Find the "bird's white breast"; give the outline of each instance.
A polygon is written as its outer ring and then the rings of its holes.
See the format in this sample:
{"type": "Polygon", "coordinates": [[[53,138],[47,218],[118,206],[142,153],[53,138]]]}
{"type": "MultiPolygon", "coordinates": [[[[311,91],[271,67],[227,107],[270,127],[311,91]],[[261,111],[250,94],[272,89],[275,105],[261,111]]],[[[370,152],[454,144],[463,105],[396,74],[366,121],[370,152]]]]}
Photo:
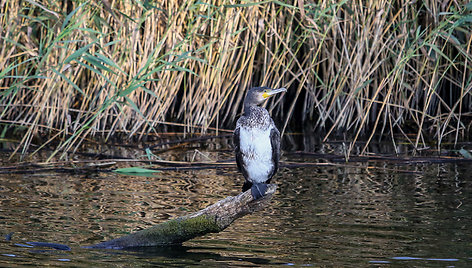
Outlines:
{"type": "Polygon", "coordinates": [[[264,182],[268,180],[268,176],[272,169],[272,150],[270,136],[271,129],[269,126],[267,129],[263,130],[256,128],[247,128],[240,126],[240,150],[244,156],[244,163],[246,167],[249,179],[253,182],[260,183],[264,182]]]}

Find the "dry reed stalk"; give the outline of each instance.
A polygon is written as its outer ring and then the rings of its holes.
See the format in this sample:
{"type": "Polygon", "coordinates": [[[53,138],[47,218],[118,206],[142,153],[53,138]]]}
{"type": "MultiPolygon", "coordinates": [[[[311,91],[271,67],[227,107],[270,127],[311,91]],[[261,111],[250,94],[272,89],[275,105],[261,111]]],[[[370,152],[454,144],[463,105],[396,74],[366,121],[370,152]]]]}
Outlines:
{"type": "Polygon", "coordinates": [[[408,140],[406,125],[416,127],[416,137],[412,142],[416,149],[435,139],[439,148],[444,139],[465,137],[469,130],[471,95],[470,45],[472,41],[470,18],[472,5],[466,1],[418,1],[414,6],[408,1],[317,1],[299,0],[291,2],[273,1],[254,2],[229,0],[217,1],[170,0],[156,3],[127,1],[94,2],[77,0],[70,1],[32,0],[21,2],[6,0],[0,4],[0,89],[0,135],[19,126],[27,127],[18,149],[24,154],[37,135],[55,137],[60,143],[56,153],[74,150],[88,135],[107,139],[118,133],[141,138],[147,134],[157,134],[159,125],[170,123],[185,124],[185,132],[205,132],[210,129],[231,128],[240,111],[245,92],[251,86],[289,87],[289,94],[282,99],[273,99],[269,106],[274,117],[283,121],[283,130],[299,123],[298,116],[312,129],[327,128],[326,139],[339,134],[350,133],[351,147],[361,138],[373,139],[375,135],[389,133],[394,143],[394,133],[403,133],[408,140]]]}

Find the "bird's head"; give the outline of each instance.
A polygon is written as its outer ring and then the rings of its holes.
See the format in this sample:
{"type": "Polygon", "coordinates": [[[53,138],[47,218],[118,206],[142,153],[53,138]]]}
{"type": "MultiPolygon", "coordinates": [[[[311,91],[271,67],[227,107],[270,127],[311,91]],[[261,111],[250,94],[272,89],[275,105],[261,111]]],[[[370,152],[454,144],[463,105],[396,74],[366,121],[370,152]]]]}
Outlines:
{"type": "Polygon", "coordinates": [[[245,105],[258,105],[264,102],[265,100],[278,93],[285,92],[286,92],[286,88],[273,89],[266,87],[254,87],[256,88],[252,88],[249,90],[245,99],[245,105]]]}

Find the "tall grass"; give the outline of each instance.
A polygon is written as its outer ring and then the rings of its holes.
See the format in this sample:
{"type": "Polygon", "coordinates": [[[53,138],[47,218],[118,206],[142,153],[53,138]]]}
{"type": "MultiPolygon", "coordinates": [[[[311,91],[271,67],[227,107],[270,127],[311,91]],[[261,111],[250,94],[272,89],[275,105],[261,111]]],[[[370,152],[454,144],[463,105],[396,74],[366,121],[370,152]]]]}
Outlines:
{"type": "Polygon", "coordinates": [[[433,140],[439,148],[445,138],[459,140],[470,132],[471,100],[471,40],[472,5],[466,1],[388,1],[384,0],[346,1],[259,1],[211,0],[127,1],[37,0],[15,1],[3,0],[0,4],[0,44],[0,133],[3,137],[13,130],[24,129],[18,148],[23,155],[37,137],[46,137],[47,142],[56,144],[58,152],[65,153],[75,149],[87,137],[109,138],[116,135],[140,138],[151,133],[157,133],[160,124],[184,124],[186,132],[204,132],[210,128],[232,127],[240,111],[245,92],[251,86],[289,87],[289,92],[284,98],[272,100],[272,115],[281,120],[284,131],[291,122],[305,122],[310,128],[326,130],[326,139],[341,133],[349,133],[353,144],[362,137],[371,141],[375,134],[387,134],[395,144],[399,133],[418,148],[433,140]]]}

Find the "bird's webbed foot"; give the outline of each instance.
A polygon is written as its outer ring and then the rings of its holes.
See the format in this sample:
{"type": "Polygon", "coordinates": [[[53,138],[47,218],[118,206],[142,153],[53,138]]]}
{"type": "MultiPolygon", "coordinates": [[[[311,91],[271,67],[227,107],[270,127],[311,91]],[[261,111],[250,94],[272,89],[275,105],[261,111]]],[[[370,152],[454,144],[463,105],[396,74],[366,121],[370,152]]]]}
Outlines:
{"type": "Polygon", "coordinates": [[[254,199],[256,200],[263,197],[267,191],[268,185],[264,183],[254,183],[251,188],[251,193],[254,199]]]}

